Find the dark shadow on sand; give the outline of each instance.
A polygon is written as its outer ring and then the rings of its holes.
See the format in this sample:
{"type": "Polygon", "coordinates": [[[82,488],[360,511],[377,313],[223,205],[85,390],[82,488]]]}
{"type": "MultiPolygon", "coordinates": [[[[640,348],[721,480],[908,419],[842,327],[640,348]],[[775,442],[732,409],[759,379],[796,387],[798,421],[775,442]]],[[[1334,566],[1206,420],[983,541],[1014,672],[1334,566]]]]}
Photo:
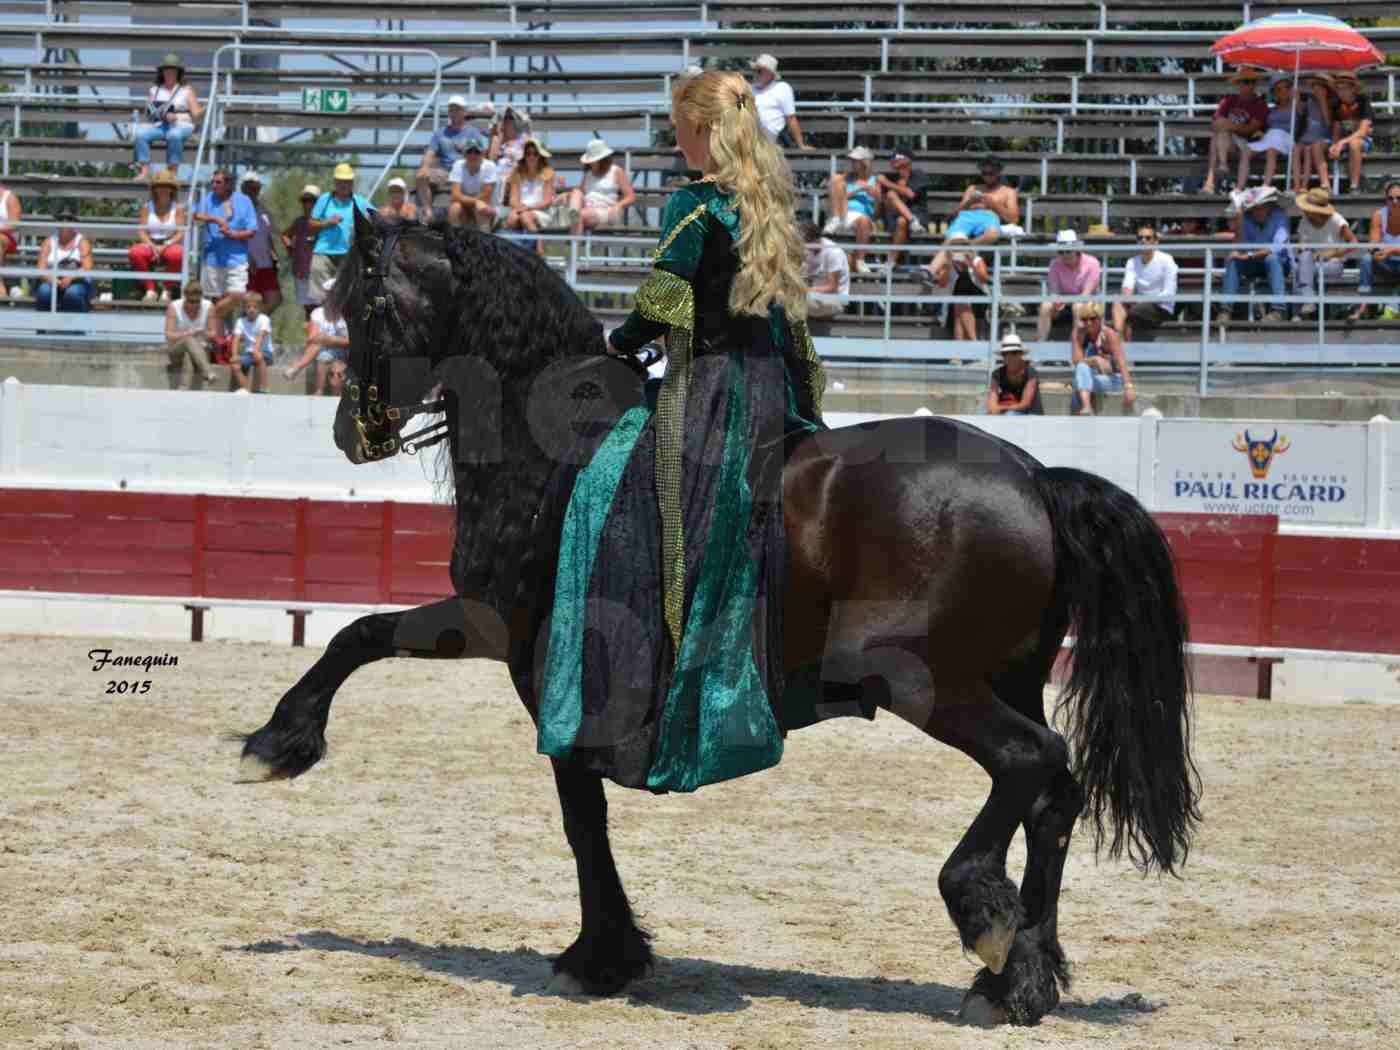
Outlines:
{"type": "MultiPolygon", "coordinates": [[[[628,1001],[680,1014],[697,1015],[737,1012],[748,1008],[754,998],[780,998],[814,1008],[920,1016],[938,1022],[960,1025],[957,1014],[964,990],[937,983],[873,977],[849,977],[721,963],[706,959],[658,956],[654,975],[635,983],[624,994],[628,1001]]],[[[329,931],[319,930],[291,935],[285,940],[261,941],[228,949],[256,953],[281,953],[308,950],[356,953],[414,964],[422,969],[469,981],[487,981],[509,986],[515,996],[550,995],[551,958],[533,949],[521,948],[511,951],[450,944],[427,945],[402,937],[384,941],[351,939],[329,931]]],[[[1059,1010],[1083,1023],[1118,1025],[1138,1016],[1137,1010],[1092,1008],[1071,1000],[1059,1010]]]]}

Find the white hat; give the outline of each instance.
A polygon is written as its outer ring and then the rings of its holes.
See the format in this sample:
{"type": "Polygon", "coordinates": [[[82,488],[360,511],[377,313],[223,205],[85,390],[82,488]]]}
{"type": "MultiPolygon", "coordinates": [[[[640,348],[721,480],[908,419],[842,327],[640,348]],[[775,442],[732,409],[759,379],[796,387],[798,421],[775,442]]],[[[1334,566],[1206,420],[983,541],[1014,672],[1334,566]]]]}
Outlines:
{"type": "Polygon", "coordinates": [[[314,184],[306,184],[302,189],[299,197],[303,198],[309,196],[319,198],[321,194],[320,188],[314,184]]]}
{"type": "Polygon", "coordinates": [[[239,185],[251,182],[262,186],[263,182],[261,177],[255,170],[249,170],[244,172],[240,179],[239,185]]]}
{"type": "Polygon", "coordinates": [[[857,146],[846,155],[850,159],[862,161],[869,161],[873,160],[873,153],[867,147],[861,146],[857,146]]]}
{"type": "Polygon", "coordinates": [[[1009,330],[1003,336],[1001,340],[998,352],[1001,356],[1009,352],[1019,352],[1024,353],[1026,349],[1020,336],[1013,330],[1009,330]]]}
{"type": "Polygon", "coordinates": [[[778,60],[771,54],[763,53],[749,63],[752,69],[765,69],[774,74],[774,76],[778,76],[778,60]]]}
{"type": "Polygon", "coordinates": [[[407,185],[404,179],[400,177],[395,177],[388,182],[387,187],[389,189],[393,189],[397,188],[407,191],[407,185]]]}
{"type": "Polygon", "coordinates": [[[700,65],[692,63],[684,67],[679,75],[683,78],[688,78],[702,75],[704,71],[700,65]]]}
{"type": "Polygon", "coordinates": [[[1075,230],[1071,228],[1066,228],[1058,231],[1056,238],[1056,244],[1062,246],[1073,246],[1077,248],[1082,244],[1075,230]]]}
{"type": "Polygon", "coordinates": [[[446,103],[449,108],[458,107],[466,110],[468,106],[466,98],[461,95],[451,95],[446,103]]]}
{"type": "Polygon", "coordinates": [[[596,138],[589,141],[581,159],[583,164],[590,164],[613,155],[615,151],[608,144],[604,139],[596,138]]]}

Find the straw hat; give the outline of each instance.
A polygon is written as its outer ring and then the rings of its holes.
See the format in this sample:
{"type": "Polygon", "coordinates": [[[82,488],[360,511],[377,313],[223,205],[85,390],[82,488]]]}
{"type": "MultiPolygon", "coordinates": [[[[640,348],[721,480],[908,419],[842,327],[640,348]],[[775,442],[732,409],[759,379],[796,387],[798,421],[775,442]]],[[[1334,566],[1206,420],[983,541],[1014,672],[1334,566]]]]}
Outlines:
{"type": "Polygon", "coordinates": [[[353,181],[355,178],[355,173],[353,168],[350,164],[342,162],[336,165],[333,171],[333,179],[336,181],[353,181]]]}
{"type": "Polygon", "coordinates": [[[1315,215],[1325,216],[1334,214],[1335,210],[1330,203],[1330,193],[1325,187],[1316,187],[1309,189],[1306,193],[1297,195],[1294,200],[1301,211],[1315,215]]]}
{"type": "Polygon", "coordinates": [[[1264,79],[1264,74],[1257,70],[1247,67],[1242,67],[1227,77],[1228,82],[1236,84],[1248,82],[1257,82],[1264,79]]]}
{"type": "Polygon", "coordinates": [[[1085,236],[1088,238],[1106,238],[1115,236],[1112,230],[1108,225],[1100,223],[1094,223],[1089,226],[1085,236]]]}
{"type": "Polygon", "coordinates": [[[1354,72],[1348,71],[1339,71],[1333,75],[1332,82],[1334,86],[1339,86],[1343,84],[1348,84],[1356,88],[1360,88],[1360,81],[1354,72]]]}
{"type": "Polygon", "coordinates": [[[616,151],[601,137],[590,140],[581,158],[582,164],[591,164],[610,156],[616,151]]]}
{"type": "Polygon", "coordinates": [[[542,160],[546,160],[551,159],[552,155],[538,138],[533,135],[525,138],[522,144],[522,158],[525,148],[533,145],[537,150],[542,160]]]}
{"type": "Polygon", "coordinates": [[[186,68],[184,64],[176,53],[172,52],[165,54],[157,66],[157,71],[168,67],[177,69],[179,75],[183,76],[186,68]]]}
{"type": "Polygon", "coordinates": [[[174,189],[178,189],[178,179],[174,170],[168,167],[156,173],[151,182],[152,188],[159,186],[164,186],[174,189]]]}
{"type": "Polygon", "coordinates": [[[1321,82],[1331,89],[1335,84],[1333,76],[1329,73],[1320,71],[1308,74],[1305,79],[1311,82],[1321,82]]]}

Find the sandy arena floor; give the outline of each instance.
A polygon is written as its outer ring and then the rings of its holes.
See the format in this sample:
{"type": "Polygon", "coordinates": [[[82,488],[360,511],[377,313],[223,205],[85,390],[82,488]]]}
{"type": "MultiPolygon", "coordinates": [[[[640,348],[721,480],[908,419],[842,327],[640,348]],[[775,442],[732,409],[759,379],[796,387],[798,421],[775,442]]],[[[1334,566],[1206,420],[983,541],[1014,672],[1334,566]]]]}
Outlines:
{"type": "Polygon", "coordinates": [[[965,758],[884,715],[873,725],[843,719],[793,736],[780,769],[683,798],[611,790],[613,842],[633,902],[656,935],[658,971],[625,997],[591,1002],[544,995],[549,961],[577,932],[576,882],[547,768],[500,664],[391,661],[363,670],[346,684],[330,719],[330,759],[296,784],[235,785],[235,749],[219,733],[259,726],[317,651],[227,643],[183,644],[8,637],[0,640],[4,752],[0,830],[0,1046],[73,1048],[494,1047],[783,1048],[832,1047],[1395,1048],[1400,1042],[1396,941],[1400,930],[1400,707],[1310,707],[1202,698],[1197,711],[1208,820],[1182,882],[1140,879],[1126,863],[1095,866],[1081,834],[1068,867],[1060,928],[1078,975],[1070,1000],[1035,1029],[981,1031],[955,1022],[961,994],[978,967],[962,954],[936,894],[937,869],[985,797],[986,778],[965,758]],[[153,683],[147,695],[105,695],[112,671],[93,672],[86,653],[98,646],[129,654],[176,653],[180,665],[121,676],[153,683]]]}

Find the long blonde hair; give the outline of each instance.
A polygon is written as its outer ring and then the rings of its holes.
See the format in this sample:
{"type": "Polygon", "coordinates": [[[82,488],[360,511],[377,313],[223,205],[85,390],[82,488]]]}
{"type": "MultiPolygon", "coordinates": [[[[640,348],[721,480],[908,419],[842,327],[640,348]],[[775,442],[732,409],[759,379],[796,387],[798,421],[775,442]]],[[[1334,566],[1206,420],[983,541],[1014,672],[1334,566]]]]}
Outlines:
{"type": "Polygon", "coordinates": [[[758,120],[755,100],[747,80],[737,74],[714,71],[679,79],[673,89],[672,118],[709,131],[710,169],[707,173],[721,189],[734,195],[740,216],[740,234],[736,245],[741,264],[731,287],[729,310],[735,314],[766,315],[771,304],[783,307],[791,321],[806,318],[807,292],[803,269],[803,245],[796,226],[791,175],[785,157],[764,134],[758,120]]]}

